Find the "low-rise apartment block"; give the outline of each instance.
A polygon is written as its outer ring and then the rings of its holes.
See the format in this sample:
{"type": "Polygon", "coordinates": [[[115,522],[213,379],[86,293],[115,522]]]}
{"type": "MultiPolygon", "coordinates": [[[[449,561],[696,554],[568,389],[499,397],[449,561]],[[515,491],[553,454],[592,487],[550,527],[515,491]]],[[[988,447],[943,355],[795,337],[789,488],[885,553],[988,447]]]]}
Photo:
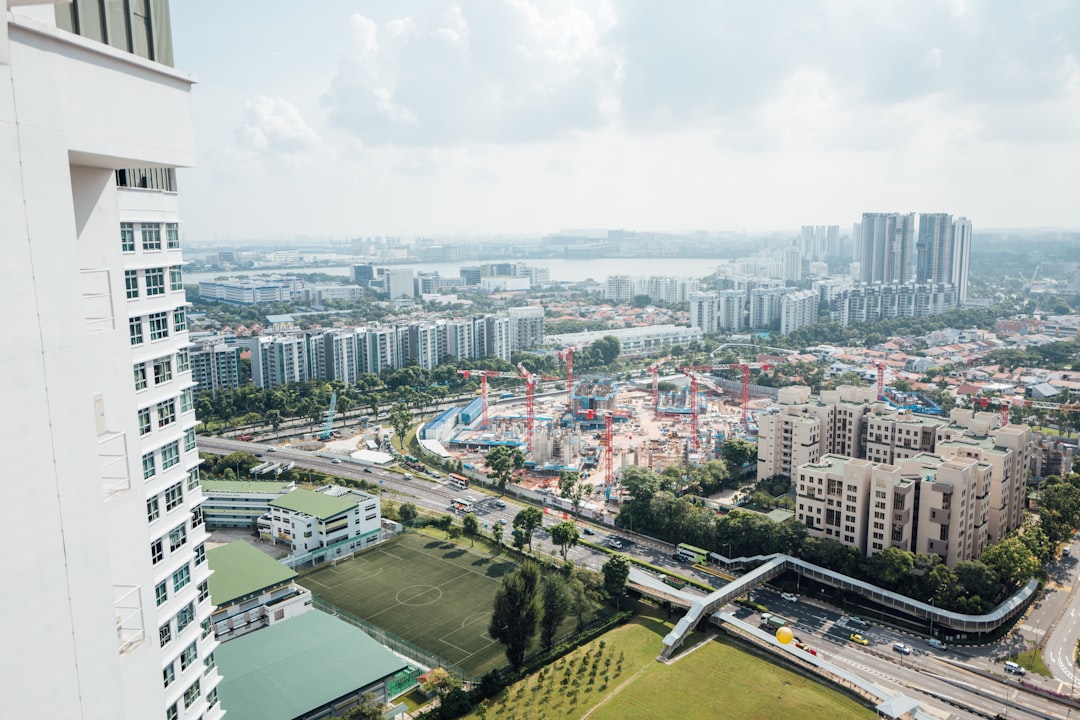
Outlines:
{"type": "Polygon", "coordinates": [[[317,490],[298,489],[270,502],[270,517],[260,520],[260,528],[276,543],[284,543],[291,551],[294,563],[318,563],[341,557],[379,542],[381,538],[381,504],[377,496],[337,486],[328,486],[317,490]]]}
{"type": "Polygon", "coordinates": [[[236,541],[207,551],[207,558],[212,573],[209,583],[211,598],[216,607],[211,617],[216,638],[221,641],[232,639],[306,612],[312,608],[311,591],[293,582],[298,574],[246,542],[236,541]]]}

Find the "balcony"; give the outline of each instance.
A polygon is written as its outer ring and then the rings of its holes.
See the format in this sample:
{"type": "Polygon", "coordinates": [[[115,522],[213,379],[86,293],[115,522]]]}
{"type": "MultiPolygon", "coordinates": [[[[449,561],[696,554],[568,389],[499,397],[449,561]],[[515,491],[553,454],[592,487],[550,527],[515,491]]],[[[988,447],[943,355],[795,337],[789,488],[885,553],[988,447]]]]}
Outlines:
{"type": "Polygon", "coordinates": [[[118,644],[121,655],[136,647],[145,637],[145,631],[143,627],[141,601],[138,586],[113,585],[115,619],[118,644]]]}
{"type": "Polygon", "coordinates": [[[115,330],[115,316],[111,288],[111,278],[109,269],[81,269],[81,291],[83,306],[84,322],[89,332],[101,332],[115,330]]]}
{"type": "Polygon", "coordinates": [[[98,451],[100,471],[105,498],[130,489],[131,485],[127,456],[126,433],[108,431],[98,436],[98,451]]]}

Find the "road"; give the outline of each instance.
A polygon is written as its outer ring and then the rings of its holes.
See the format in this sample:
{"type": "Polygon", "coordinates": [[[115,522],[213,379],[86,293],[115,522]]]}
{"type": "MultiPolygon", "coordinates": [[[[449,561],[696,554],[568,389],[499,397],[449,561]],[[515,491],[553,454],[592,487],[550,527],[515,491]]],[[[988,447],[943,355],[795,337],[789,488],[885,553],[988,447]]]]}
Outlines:
{"type": "MultiPolygon", "coordinates": [[[[1028,674],[1023,681],[1067,694],[1075,677],[1070,654],[1080,630],[1080,602],[1070,590],[1075,585],[1079,564],[1072,554],[1051,567],[1052,587],[1010,638],[990,647],[932,650],[922,638],[877,625],[862,625],[832,608],[803,598],[796,602],[783,601],[780,592],[764,586],[753,591],[752,598],[792,622],[796,635],[835,664],[865,677],[887,689],[916,698],[927,708],[946,708],[944,697],[992,717],[997,713],[1023,720],[1072,717],[1065,706],[1023,690],[1015,677],[1004,674],[997,660],[1032,642],[1051,627],[1044,654],[1056,678],[1052,680],[1028,674]],[[871,644],[865,648],[849,641],[852,632],[860,632],[871,644]],[[891,649],[896,641],[912,647],[912,654],[904,655],[891,649]]],[[[501,519],[510,529],[514,515],[526,506],[507,496],[501,499],[478,488],[456,490],[426,478],[405,479],[400,473],[316,457],[312,453],[279,447],[271,454],[265,444],[199,437],[200,451],[221,454],[242,451],[262,454],[263,459],[294,462],[297,466],[352,479],[380,482],[385,496],[397,502],[411,502],[432,512],[450,512],[452,498],[466,496],[477,498],[474,512],[485,530],[501,519]]],[[[724,582],[672,560],[674,546],[580,521],[578,526],[594,533],[582,539],[600,544],[613,537],[623,543],[624,554],[710,585],[724,582]]],[[[563,520],[561,511],[545,514],[544,527],[535,531],[533,549],[552,555],[560,554],[546,528],[563,520]]],[[[581,545],[569,549],[568,560],[598,571],[609,556],[603,552],[581,545]]],[[[753,622],[754,613],[732,604],[721,610],[753,622]]],[[[980,717],[957,707],[948,708],[960,718],[980,717]]]]}

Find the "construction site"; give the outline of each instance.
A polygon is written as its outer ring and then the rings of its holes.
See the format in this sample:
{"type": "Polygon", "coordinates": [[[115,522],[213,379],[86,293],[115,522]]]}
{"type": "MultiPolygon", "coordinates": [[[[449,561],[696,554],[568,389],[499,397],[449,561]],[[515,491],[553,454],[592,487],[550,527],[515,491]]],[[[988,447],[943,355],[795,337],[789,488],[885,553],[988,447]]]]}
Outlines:
{"type": "Polygon", "coordinates": [[[451,408],[424,425],[417,436],[427,451],[462,462],[467,470],[485,474],[485,455],[497,445],[521,448],[527,460],[517,482],[526,489],[543,494],[557,494],[560,474],[565,471],[578,472],[591,488],[585,508],[599,509],[609,501],[618,501],[620,469],[633,464],[660,471],[669,466],[706,462],[719,456],[724,440],[754,435],[753,412],[768,404],[768,399],[750,397],[750,371],[762,367],[756,364],[671,368],[665,376],[659,375],[666,358],[650,366],[639,380],[623,383],[604,376],[573,379],[572,359],[567,365],[567,379],[538,377],[519,366],[519,374],[489,371],[459,370],[459,374],[481,380],[480,395],[467,405],[451,408]],[[741,370],[742,391],[726,392],[708,374],[709,370],[741,370]],[[523,380],[525,394],[504,392],[491,399],[487,383],[490,378],[523,380]],[[562,382],[568,390],[547,390],[562,382]]]}

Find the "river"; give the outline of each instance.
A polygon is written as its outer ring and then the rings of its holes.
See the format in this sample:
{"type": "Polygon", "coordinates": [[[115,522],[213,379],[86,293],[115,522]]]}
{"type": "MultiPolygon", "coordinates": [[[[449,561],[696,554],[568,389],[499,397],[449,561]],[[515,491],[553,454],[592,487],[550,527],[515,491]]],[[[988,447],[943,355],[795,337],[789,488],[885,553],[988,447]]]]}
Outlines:
{"type": "MultiPolygon", "coordinates": [[[[602,281],[612,275],[696,277],[700,278],[713,273],[723,259],[713,258],[608,258],[573,260],[563,259],[541,259],[520,261],[530,266],[549,269],[551,280],[558,282],[579,282],[591,279],[602,281]]],[[[191,283],[208,280],[227,275],[240,277],[264,274],[280,274],[317,272],[346,277],[351,274],[351,265],[334,265],[317,267],[296,267],[285,269],[250,271],[231,273],[215,272],[185,273],[184,280],[191,283]]],[[[444,277],[457,277],[461,267],[503,261],[466,261],[468,262],[414,263],[387,265],[383,267],[408,267],[417,272],[437,272],[444,277]]]]}

